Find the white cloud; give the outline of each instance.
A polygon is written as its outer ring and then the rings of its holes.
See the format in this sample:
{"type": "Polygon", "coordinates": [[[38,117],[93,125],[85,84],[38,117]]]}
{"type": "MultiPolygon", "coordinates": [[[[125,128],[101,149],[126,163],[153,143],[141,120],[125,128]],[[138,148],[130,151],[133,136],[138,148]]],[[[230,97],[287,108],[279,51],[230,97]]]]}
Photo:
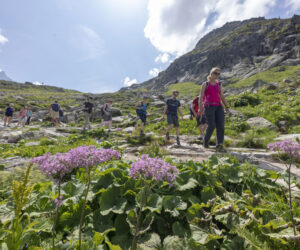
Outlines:
{"type": "Polygon", "coordinates": [[[124,81],[123,79],[123,84],[126,86],[130,86],[137,83],[137,80],[135,79],[130,79],[130,77],[125,77],[124,81]]]}
{"type": "Polygon", "coordinates": [[[101,55],[105,52],[104,40],[98,35],[98,33],[89,27],[83,25],[79,25],[74,33],[71,41],[70,41],[73,47],[78,51],[81,56],[81,60],[88,60],[96,58],[101,55]]]}
{"type": "MultiPolygon", "coordinates": [[[[149,0],[148,5],[148,9],[149,17],[146,25],[144,29],[144,34],[157,49],[163,53],[169,53],[176,56],[181,55],[192,49],[201,37],[213,29],[217,28],[230,21],[241,20],[253,17],[265,16],[275,4],[277,0],[213,0],[209,1],[203,0],[166,0],[162,1],[158,0],[149,0]]],[[[289,0],[297,2],[299,0],[289,0]]]]}
{"type": "Polygon", "coordinates": [[[155,77],[159,74],[159,69],[158,68],[154,68],[150,70],[149,73],[150,76],[155,77]]]}
{"type": "Polygon", "coordinates": [[[9,41],[8,40],[3,34],[2,36],[1,32],[2,32],[0,28],[0,44],[4,44],[9,41]]]}
{"type": "Polygon", "coordinates": [[[161,53],[163,54],[159,54],[155,59],[155,62],[167,63],[169,61],[170,57],[168,53],[161,53]]]}
{"type": "Polygon", "coordinates": [[[300,10],[300,1],[298,0],[286,0],[286,4],[288,8],[289,6],[290,10],[289,12],[293,13],[299,10],[300,10]]]}
{"type": "Polygon", "coordinates": [[[33,82],[34,85],[44,85],[44,84],[37,81],[33,82]]]}

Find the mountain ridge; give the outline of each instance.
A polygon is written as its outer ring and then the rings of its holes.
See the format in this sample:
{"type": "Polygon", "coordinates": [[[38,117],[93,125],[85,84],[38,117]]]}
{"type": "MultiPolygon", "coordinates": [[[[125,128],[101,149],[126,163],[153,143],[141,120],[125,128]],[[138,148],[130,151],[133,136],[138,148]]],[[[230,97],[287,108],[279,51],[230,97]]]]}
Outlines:
{"type": "Polygon", "coordinates": [[[257,73],[270,69],[275,66],[280,65],[300,65],[300,16],[295,14],[292,18],[284,19],[277,18],[269,19],[265,19],[264,17],[254,18],[242,21],[235,21],[227,23],[221,27],[210,32],[200,39],[193,50],[176,59],[165,71],[160,72],[158,76],[139,84],[135,84],[129,87],[123,87],[120,91],[144,88],[148,90],[166,90],[166,87],[172,84],[191,81],[200,84],[206,80],[206,77],[212,67],[219,66],[222,68],[222,80],[224,85],[232,83],[231,78],[236,78],[245,79],[257,73]]]}

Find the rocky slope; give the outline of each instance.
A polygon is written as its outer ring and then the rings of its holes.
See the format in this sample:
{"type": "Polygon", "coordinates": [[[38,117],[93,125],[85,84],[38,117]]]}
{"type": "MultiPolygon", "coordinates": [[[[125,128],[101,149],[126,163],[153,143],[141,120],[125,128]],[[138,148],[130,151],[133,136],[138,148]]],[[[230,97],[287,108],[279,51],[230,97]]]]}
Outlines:
{"type": "Polygon", "coordinates": [[[4,71],[0,70],[0,80],[11,81],[11,80],[6,74],[4,71]]]}
{"type": "Polygon", "coordinates": [[[295,15],[289,19],[275,19],[255,18],[243,21],[238,21],[227,23],[222,27],[212,31],[205,36],[200,40],[192,51],[176,59],[165,71],[161,72],[158,76],[143,83],[134,85],[128,88],[123,88],[123,90],[128,89],[146,88],[150,90],[165,89],[166,86],[176,83],[192,81],[199,84],[206,80],[206,76],[211,68],[218,65],[222,68],[222,80],[225,85],[232,82],[237,79],[245,79],[258,73],[272,68],[279,65],[300,65],[300,16],[295,15]]]}

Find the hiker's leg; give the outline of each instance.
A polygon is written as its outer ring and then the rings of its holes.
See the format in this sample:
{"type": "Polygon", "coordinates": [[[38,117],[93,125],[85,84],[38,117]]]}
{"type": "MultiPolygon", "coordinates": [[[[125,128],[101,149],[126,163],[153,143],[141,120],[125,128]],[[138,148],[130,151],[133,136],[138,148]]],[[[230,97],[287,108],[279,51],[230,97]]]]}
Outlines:
{"type": "Polygon", "coordinates": [[[176,114],[173,118],[173,121],[176,133],[176,137],[179,137],[179,124],[178,117],[176,114]]]}
{"type": "Polygon", "coordinates": [[[141,123],[141,130],[144,131],[145,124],[144,126],[144,124],[146,123],[142,122],[141,123]]]}
{"type": "Polygon", "coordinates": [[[175,126],[176,136],[179,137],[179,126],[177,126],[176,128],[175,126]]]}
{"type": "Polygon", "coordinates": [[[7,120],[7,116],[4,116],[4,126],[6,126],[7,120]]]}
{"type": "Polygon", "coordinates": [[[8,125],[10,125],[12,120],[12,116],[8,117],[8,125]]]}
{"type": "Polygon", "coordinates": [[[109,130],[111,130],[112,124],[112,120],[110,120],[108,124],[109,126],[109,130]]]}
{"type": "Polygon", "coordinates": [[[216,125],[215,122],[215,107],[213,106],[209,106],[205,108],[205,115],[207,120],[208,126],[207,126],[205,135],[204,139],[204,143],[205,145],[209,145],[209,141],[214,130],[216,125]]]}
{"type": "Polygon", "coordinates": [[[205,123],[206,124],[202,124],[200,127],[200,135],[203,136],[204,136],[206,128],[207,128],[207,124],[205,123]]]}
{"type": "Polygon", "coordinates": [[[218,106],[216,109],[215,117],[216,123],[217,141],[217,145],[222,145],[224,141],[224,130],[225,132],[224,125],[225,119],[224,110],[222,106],[218,106]]]}
{"type": "Polygon", "coordinates": [[[85,120],[84,129],[86,129],[89,125],[89,115],[86,111],[85,114],[85,120]]]}

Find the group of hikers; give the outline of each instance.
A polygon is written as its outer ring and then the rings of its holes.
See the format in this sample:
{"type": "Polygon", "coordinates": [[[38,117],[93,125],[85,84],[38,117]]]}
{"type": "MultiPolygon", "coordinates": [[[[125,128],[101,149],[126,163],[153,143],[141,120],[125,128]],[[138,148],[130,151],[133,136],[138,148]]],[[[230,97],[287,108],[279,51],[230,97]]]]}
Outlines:
{"type": "MultiPolygon", "coordinates": [[[[230,114],[229,107],[223,92],[222,84],[218,79],[221,73],[221,69],[217,67],[211,68],[211,70],[206,82],[202,86],[199,95],[195,98],[194,98],[190,107],[191,119],[195,118],[199,132],[198,140],[203,141],[203,145],[205,148],[209,148],[209,142],[215,128],[216,128],[217,141],[216,150],[223,153],[225,150],[223,146],[224,139],[225,115],[223,105],[225,106],[225,110],[227,114],[230,114]]],[[[175,90],[172,94],[172,98],[169,98],[166,102],[161,120],[165,120],[166,117],[168,125],[165,137],[165,142],[170,141],[170,132],[173,126],[175,127],[177,144],[180,145],[179,132],[179,125],[178,112],[180,115],[183,122],[183,114],[181,108],[181,104],[178,99],[179,92],[175,90]]],[[[136,104],[136,109],[137,119],[141,121],[140,136],[145,136],[144,132],[147,116],[147,98],[143,97],[141,101],[136,104]]],[[[100,126],[107,125],[110,133],[112,122],[111,107],[113,102],[109,99],[108,103],[104,104],[101,109],[101,113],[103,120],[100,126]]],[[[90,119],[94,108],[93,99],[91,96],[84,104],[84,109],[86,121],[83,129],[90,129],[90,119]]],[[[138,121],[136,121],[136,130],[138,130],[138,121]]]]}
{"type": "MultiPolygon", "coordinates": [[[[217,137],[216,144],[216,150],[223,153],[225,150],[223,146],[224,139],[225,115],[222,103],[224,104],[226,113],[230,114],[229,106],[223,93],[222,84],[218,79],[221,73],[221,69],[217,67],[211,68],[211,70],[206,82],[202,86],[199,95],[195,98],[194,98],[190,107],[191,119],[196,118],[197,127],[199,127],[199,135],[198,139],[203,141],[203,145],[205,148],[209,148],[209,142],[215,128],[217,137]]],[[[168,127],[166,132],[165,141],[169,141],[170,139],[169,133],[173,126],[175,127],[177,144],[180,145],[179,134],[179,130],[178,111],[180,114],[183,121],[183,115],[180,107],[181,105],[179,100],[177,100],[179,93],[178,91],[173,91],[173,97],[167,100],[165,105],[163,119],[167,116],[168,127]]]]}
{"type": "MultiPolygon", "coordinates": [[[[194,98],[190,107],[191,119],[196,118],[197,127],[199,128],[199,135],[198,140],[203,141],[203,145],[205,148],[209,148],[209,142],[215,127],[217,137],[216,149],[221,152],[224,151],[223,145],[224,139],[225,116],[223,106],[224,104],[226,113],[230,114],[229,107],[223,92],[222,85],[218,79],[221,73],[220,68],[214,66],[211,70],[206,82],[202,86],[199,95],[195,98],[194,98]]],[[[168,125],[165,137],[165,142],[170,141],[170,132],[173,126],[175,127],[177,144],[180,145],[179,132],[179,125],[178,112],[180,115],[183,122],[183,114],[181,108],[181,104],[178,98],[179,92],[175,90],[172,95],[166,102],[161,120],[165,120],[166,117],[168,125]]],[[[138,120],[141,120],[140,136],[145,136],[144,132],[147,118],[147,98],[143,96],[143,99],[135,105],[137,117],[136,126],[136,130],[138,130],[138,120]]],[[[109,132],[111,131],[112,123],[112,100],[108,100],[101,108],[101,112],[102,122],[99,126],[106,126],[109,132]]],[[[82,130],[91,129],[90,121],[95,107],[92,97],[88,97],[83,106],[83,110],[85,118],[85,123],[82,130]]],[[[51,115],[52,123],[57,127],[63,115],[59,104],[56,101],[50,105],[48,110],[51,115]]],[[[18,113],[19,125],[30,124],[31,113],[30,106],[24,108],[18,113]]],[[[14,111],[13,104],[10,104],[6,109],[4,119],[4,126],[9,126],[14,111]]]]}
{"type": "MultiPolygon", "coordinates": [[[[19,112],[17,117],[18,119],[18,126],[22,126],[29,125],[31,120],[32,112],[30,106],[24,106],[19,112]]],[[[5,110],[4,119],[4,126],[5,126],[9,127],[12,121],[13,115],[13,114],[15,111],[13,103],[10,103],[5,110]]]]}

